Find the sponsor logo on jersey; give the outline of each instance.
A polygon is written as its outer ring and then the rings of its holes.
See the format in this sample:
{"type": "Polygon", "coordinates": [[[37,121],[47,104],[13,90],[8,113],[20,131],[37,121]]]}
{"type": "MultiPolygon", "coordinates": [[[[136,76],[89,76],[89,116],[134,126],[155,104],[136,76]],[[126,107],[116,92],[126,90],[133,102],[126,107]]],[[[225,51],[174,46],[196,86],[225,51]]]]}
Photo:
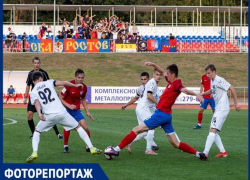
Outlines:
{"type": "Polygon", "coordinates": [[[83,93],[83,91],[80,91],[80,95],[84,94],[83,93]]]}
{"type": "Polygon", "coordinates": [[[171,87],[171,83],[168,87],[169,89],[171,87]]]}

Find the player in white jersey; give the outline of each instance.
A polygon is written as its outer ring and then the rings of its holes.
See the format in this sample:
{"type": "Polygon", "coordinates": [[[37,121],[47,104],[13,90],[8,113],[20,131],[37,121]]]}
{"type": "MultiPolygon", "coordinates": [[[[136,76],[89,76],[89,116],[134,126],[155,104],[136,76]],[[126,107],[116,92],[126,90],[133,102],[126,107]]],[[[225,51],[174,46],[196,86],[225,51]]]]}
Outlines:
{"type": "Polygon", "coordinates": [[[59,81],[51,80],[43,81],[43,75],[39,72],[34,72],[32,76],[33,82],[35,86],[30,94],[31,105],[35,105],[40,120],[36,127],[36,129],[33,135],[32,143],[33,151],[32,155],[26,160],[29,163],[33,162],[33,160],[37,158],[37,154],[40,138],[40,134],[45,131],[46,132],[50,130],[54,125],[59,124],[63,126],[65,130],[70,131],[68,130],[74,129],[78,132],[83,141],[87,144],[90,149],[91,154],[99,154],[103,152],[93,146],[87,134],[84,130],[72,116],[68,114],[65,108],[62,104],[55,90],[54,86],[63,86],[83,88],[83,84],[73,84],[69,82],[63,81],[59,81]],[[43,115],[41,112],[42,109],[43,115]]]}
{"type": "MultiPolygon", "coordinates": [[[[154,71],[153,77],[152,79],[148,81],[149,77],[149,74],[147,80],[148,82],[143,81],[143,74],[142,72],[141,77],[142,85],[137,89],[137,93],[136,96],[132,99],[125,105],[121,108],[124,109],[129,105],[133,103],[137,100],[139,99],[139,102],[136,108],[136,113],[138,121],[138,124],[140,124],[144,121],[150,118],[154,113],[156,109],[156,105],[158,102],[160,95],[160,91],[157,86],[157,84],[160,80],[161,79],[161,75],[158,71],[154,71]]],[[[131,152],[131,147],[132,143],[143,138],[147,141],[147,144],[145,154],[156,155],[158,154],[154,152],[154,150],[158,150],[159,148],[155,142],[153,141],[154,135],[154,130],[148,130],[150,131],[146,132],[140,134],[135,138],[133,142],[126,146],[127,149],[130,154],[131,152]]]]}
{"type": "Polygon", "coordinates": [[[211,89],[203,93],[201,93],[201,96],[212,94],[214,98],[215,102],[215,111],[212,118],[210,128],[209,134],[206,141],[205,148],[203,152],[207,157],[213,143],[215,142],[220,151],[221,152],[214,157],[226,157],[227,153],[223,145],[220,137],[217,131],[221,131],[223,125],[228,115],[230,110],[228,97],[227,94],[228,89],[231,90],[232,95],[234,100],[235,110],[240,112],[241,108],[238,104],[237,97],[234,87],[223,78],[217,75],[216,74],[216,67],[212,64],[208,64],[205,69],[206,71],[207,76],[211,79],[211,89]]]}

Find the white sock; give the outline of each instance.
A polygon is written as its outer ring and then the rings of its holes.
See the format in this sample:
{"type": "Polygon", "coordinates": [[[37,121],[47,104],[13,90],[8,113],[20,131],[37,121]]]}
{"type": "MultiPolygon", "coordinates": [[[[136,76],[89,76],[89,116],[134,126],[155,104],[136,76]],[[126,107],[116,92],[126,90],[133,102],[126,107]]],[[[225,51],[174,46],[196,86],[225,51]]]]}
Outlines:
{"type": "Polygon", "coordinates": [[[134,140],[132,140],[134,141],[129,144],[135,143],[134,142],[139,140],[143,138],[145,138],[146,141],[147,139],[146,140],[147,132],[143,132],[143,133],[138,134],[134,140]]]}
{"type": "Polygon", "coordinates": [[[158,146],[153,140],[152,146],[158,146]]]}
{"type": "Polygon", "coordinates": [[[210,150],[213,143],[214,143],[216,134],[212,132],[210,132],[208,136],[207,137],[207,138],[204,151],[202,151],[206,154],[208,154],[210,150]]]}
{"type": "Polygon", "coordinates": [[[85,130],[81,127],[79,127],[77,131],[82,140],[85,142],[90,149],[94,147],[93,146],[88,135],[85,130]]]}
{"type": "Polygon", "coordinates": [[[220,151],[220,152],[224,153],[225,151],[225,150],[220,137],[218,133],[216,133],[215,140],[215,142],[220,151]]]}
{"type": "Polygon", "coordinates": [[[64,145],[64,149],[66,147],[68,147],[68,145],[64,145]]]}
{"type": "Polygon", "coordinates": [[[202,126],[200,125],[202,124],[198,123],[199,126],[202,126]]]}
{"type": "Polygon", "coordinates": [[[181,142],[177,134],[175,132],[175,135],[178,141],[181,142]]]}
{"type": "Polygon", "coordinates": [[[116,146],[114,149],[115,151],[120,152],[121,150],[119,146],[116,146]]]}
{"type": "Polygon", "coordinates": [[[32,145],[33,149],[33,153],[37,153],[38,152],[38,148],[40,140],[40,133],[36,131],[33,133],[32,145]]]}
{"type": "Polygon", "coordinates": [[[147,133],[147,144],[146,149],[149,153],[150,152],[152,151],[152,146],[153,142],[154,134],[155,131],[153,130],[149,130],[147,133]]]}

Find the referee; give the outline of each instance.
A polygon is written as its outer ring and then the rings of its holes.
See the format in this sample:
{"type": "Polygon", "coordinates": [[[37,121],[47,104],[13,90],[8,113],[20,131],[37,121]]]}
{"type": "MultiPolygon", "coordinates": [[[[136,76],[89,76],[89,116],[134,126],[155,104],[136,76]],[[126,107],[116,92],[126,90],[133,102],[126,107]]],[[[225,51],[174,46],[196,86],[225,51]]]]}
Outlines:
{"type": "MultiPolygon", "coordinates": [[[[26,105],[27,101],[27,97],[29,93],[30,89],[30,85],[31,87],[31,91],[34,87],[33,80],[32,81],[32,76],[33,72],[41,72],[43,76],[43,80],[45,81],[49,79],[48,73],[40,68],[41,61],[40,61],[39,57],[34,57],[34,59],[32,60],[34,68],[34,70],[30,71],[27,78],[26,83],[27,84],[24,98],[24,102],[26,105]]],[[[30,137],[31,140],[33,138],[33,134],[35,130],[35,125],[33,119],[33,115],[36,111],[37,113],[35,106],[33,105],[31,105],[31,101],[29,100],[27,108],[28,116],[28,121],[29,127],[31,131],[32,135],[30,137]]],[[[59,139],[63,139],[63,137],[59,132],[56,125],[52,128],[54,129],[56,134],[59,139]]]]}

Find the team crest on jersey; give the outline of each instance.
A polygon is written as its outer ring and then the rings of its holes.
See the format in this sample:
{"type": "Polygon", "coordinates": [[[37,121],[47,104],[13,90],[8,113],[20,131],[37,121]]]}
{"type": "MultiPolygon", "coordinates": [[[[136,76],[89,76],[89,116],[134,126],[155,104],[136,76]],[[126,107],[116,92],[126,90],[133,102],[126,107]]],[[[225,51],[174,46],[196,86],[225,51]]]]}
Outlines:
{"type": "Polygon", "coordinates": [[[168,87],[169,89],[171,87],[171,83],[168,87]]]}
{"type": "Polygon", "coordinates": [[[80,91],[80,95],[84,94],[83,93],[83,91],[80,91]]]}
{"type": "Polygon", "coordinates": [[[154,89],[154,86],[150,86],[150,89],[154,89]]]}

